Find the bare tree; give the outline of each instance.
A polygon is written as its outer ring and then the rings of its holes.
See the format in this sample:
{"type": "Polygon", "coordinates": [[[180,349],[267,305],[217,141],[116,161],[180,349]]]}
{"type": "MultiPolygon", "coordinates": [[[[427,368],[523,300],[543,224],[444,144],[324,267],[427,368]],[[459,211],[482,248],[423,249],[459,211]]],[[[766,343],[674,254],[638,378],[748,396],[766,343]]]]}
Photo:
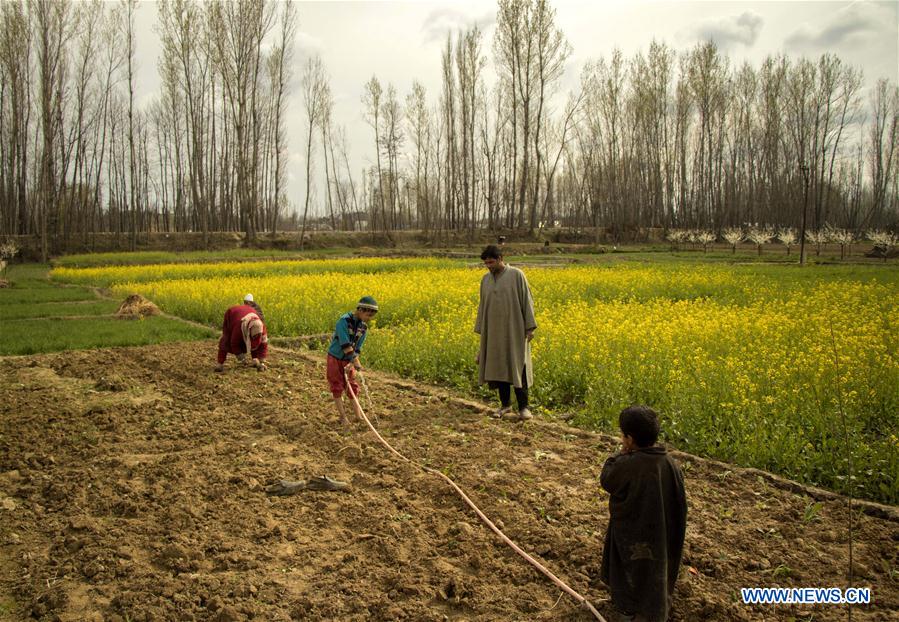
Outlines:
{"type": "Polygon", "coordinates": [[[828,208],[831,200],[834,172],[842,137],[846,127],[853,122],[859,110],[857,93],[861,85],[861,72],[844,65],[839,58],[831,54],[825,54],[820,57],[817,67],[817,82],[814,95],[814,131],[812,153],[815,174],[814,183],[814,227],[819,230],[828,218],[828,208]]]}
{"type": "Polygon", "coordinates": [[[451,36],[448,32],[446,43],[441,56],[442,78],[442,89],[440,107],[441,113],[442,133],[444,140],[444,170],[443,174],[444,198],[443,220],[446,229],[456,228],[457,224],[458,161],[457,134],[457,88],[453,61],[453,45],[451,36]]]}
{"type": "Polygon", "coordinates": [[[596,210],[600,216],[614,224],[616,239],[620,232],[620,228],[628,224],[625,197],[627,193],[624,163],[623,135],[626,70],[622,53],[615,49],[608,64],[604,59],[585,65],[584,88],[586,92],[586,118],[589,130],[589,139],[598,149],[591,159],[593,165],[591,185],[594,189],[592,201],[596,202],[596,210]]]}
{"type": "Polygon", "coordinates": [[[565,63],[571,53],[571,48],[560,29],[555,26],[555,12],[545,0],[535,0],[530,28],[535,39],[534,47],[535,51],[536,104],[534,134],[533,140],[535,159],[533,187],[530,200],[529,225],[531,233],[535,231],[537,224],[537,212],[540,183],[541,162],[544,156],[541,146],[541,131],[543,127],[547,100],[554,94],[557,81],[561,78],[565,63]]]}
{"type": "Polygon", "coordinates": [[[8,111],[8,116],[0,109],[0,114],[9,119],[10,128],[3,133],[5,157],[2,164],[4,184],[2,190],[5,217],[0,225],[6,232],[23,234],[30,233],[30,221],[27,200],[28,172],[28,122],[30,111],[30,92],[31,88],[30,67],[32,36],[28,15],[21,1],[11,1],[0,4],[0,62],[5,98],[4,106],[8,111]]]}
{"type": "MultiPolygon", "coordinates": [[[[73,229],[76,225],[82,232],[83,238],[87,240],[88,221],[90,214],[90,204],[87,187],[87,149],[89,134],[99,121],[99,107],[94,99],[95,93],[94,85],[98,77],[96,71],[98,65],[99,47],[101,41],[100,34],[103,24],[103,4],[98,0],[79,4],[77,9],[80,16],[77,37],[77,49],[74,66],[74,112],[71,124],[73,138],[69,146],[74,152],[74,159],[69,178],[65,209],[69,213],[66,221],[73,229]]],[[[69,233],[71,229],[67,228],[65,232],[69,233]]]]}
{"type": "MultiPolygon", "coordinates": [[[[387,159],[388,168],[387,185],[390,209],[389,230],[394,230],[400,227],[399,202],[399,189],[400,177],[398,163],[399,152],[404,141],[404,134],[402,130],[402,110],[399,104],[395,88],[389,83],[381,103],[380,117],[383,121],[382,132],[379,145],[387,159]]],[[[384,183],[383,178],[379,176],[381,185],[384,183]]]]}
{"type": "Polygon", "coordinates": [[[135,161],[135,151],[134,74],[134,66],[136,50],[134,38],[134,14],[138,4],[137,0],[120,0],[123,9],[121,15],[123,20],[121,25],[123,32],[125,46],[123,52],[127,69],[128,103],[128,115],[129,173],[129,182],[130,198],[129,202],[130,218],[130,250],[136,250],[139,212],[137,197],[137,175],[135,161]]]}
{"type": "Polygon", "coordinates": [[[492,230],[496,229],[499,224],[500,217],[498,208],[503,185],[502,180],[508,168],[503,166],[504,156],[504,142],[503,138],[506,133],[508,118],[508,109],[503,106],[503,90],[501,86],[496,86],[493,92],[494,111],[491,135],[491,121],[488,109],[489,104],[487,96],[482,98],[484,113],[481,118],[482,125],[481,142],[483,153],[484,171],[483,176],[485,181],[483,185],[486,203],[488,227],[492,230]]]}
{"type": "Polygon", "coordinates": [[[414,158],[413,162],[416,212],[416,218],[420,225],[425,231],[429,231],[431,226],[431,218],[428,188],[428,155],[430,147],[431,127],[431,120],[427,104],[425,87],[419,82],[414,80],[412,91],[406,98],[406,109],[405,116],[409,129],[409,134],[414,150],[414,158]]]}
{"type": "Polygon", "coordinates": [[[570,49],[562,33],[555,25],[555,12],[545,0],[500,0],[498,5],[497,24],[494,47],[501,79],[510,89],[512,96],[510,103],[513,110],[511,128],[513,140],[512,157],[516,165],[517,189],[518,222],[523,228],[525,204],[529,206],[527,223],[531,232],[535,230],[537,217],[537,190],[539,186],[540,162],[540,135],[545,102],[551,91],[551,85],[559,78],[570,49]],[[518,139],[521,135],[521,162],[518,168],[518,139]],[[530,163],[532,152],[537,164],[530,163]],[[535,177],[532,181],[529,177],[533,169],[535,177]]]}
{"type": "Polygon", "coordinates": [[[747,222],[766,222],[776,220],[793,224],[798,222],[797,217],[783,218],[795,204],[795,196],[788,196],[787,184],[795,179],[797,160],[789,149],[789,129],[785,127],[787,120],[787,82],[789,66],[785,57],[767,57],[758,71],[758,96],[756,106],[759,136],[756,142],[760,160],[757,170],[757,201],[750,207],[747,222]]]}
{"type": "Polygon", "coordinates": [[[349,163],[347,142],[345,129],[341,127],[337,130],[339,151],[342,155],[342,158],[347,176],[347,192],[341,193],[345,198],[347,195],[350,199],[342,198],[346,205],[349,210],[351,198],[353,218],[349,224],[351,230],[355,230],[357,226],[356,219],[359,210],[359,206],[356,186],[354,182],[351,169],[349,163]]]}
{"type": "Polygon", "coordinates": [[[306,191],[300,238],[300,250],[304,247],[307,222],[311,193],[312,159],[312,139],[315,126],[320,123],[323,112],[324,98],[328,80],[320,57],[316,55],[307,60],[301,81],[302,85],[304,106],[306,111],[307,131],[306,156],[306,191]]]}
{"type": "MultiPolygon", "coordinates": [[[[544,161],[544,176],[546,180],[546,188],[542,205],[540,220],[555,220],[551,211],[553,194],[553,184],[558,166],[562,156],[571,138],[571,131],[575,124],[580,113],[583,100],[583,91],[570,96],[566,106],[564,116],[557,125],[551,125],[545,133],[545,144],[549,144],[549,138],[552,137],[558,145],[555,157],[551,161],[548,159],[544,161]]],[[[543,150],[549,152],[548,147],[543,150]]]]}
{"type": "Polygon", "coordinates": [[[323,88],[321,95],[321,112],[320,119],[318,123],[321,134],[325,179],[325,184],[327,200],[328,212],[330,218],[332,229],[336,229],[337,225],[333,205],[331,174],[331,167],[329,163],[329,136],[332,124],[332,115],[334,103],[330,88],[330,86],[326,83],[323,88]]]}
{"type": "Polygon", "coordinates": [[[271,54],[270,69],[271,80],[275,85],[274,119],[275,134],[273,147],[275,152],[274,181],[274,207],[271,223],[271,235],[275,235],[280,214],[281,198],[285,174],[282,156],[287,148],[285,121],[286,97],[288,93],[288,86],[292,73],[292,63],[294,52],[294,40],[297,29],[297,15],[295,6],[291,0],[287,0],[284,4],[281,20],[280,41],[271,54]]]}
{"type": "Polygon", "coordinates": [[[506,85],[510,96],[509,105],[512,109],[510,130],[512,167],[512,191],[509,196],[511,213],[518,213],[517,221],[519,226],[524,226],[525,195],[527,188],[527,175],[533,91],[532,79],[535,54],[533,39],[530,35],[529,18],[532,0],[499,0],[494,43],[494,50],[501,82],[506,85]],[[521,136],[522,154],[522,165],[518,165],[519,136],[521,136]]]}
{"type": "Polygon", "coordinates": [[[472,233],[477,219],[475,203],[477,194],[476,183],[476,150],[475,146],[477,119],[477,97],[482,71],[486,61],[481,54],[481,32],[476,26],[459,35],[456,47],[456,72],[458,79],[461,142],[459,155],[461,169],[460,173],[463,223],[472,233]]]}
{"type": "Polygon", "coordinates": [[[61,88],[66,69],[65,47],[72,33],[72,4],[66,0],[30,0],[29,9],[34,19],[36,54],[39,77],[38,82],[40,118],[40,134],[42,142],[40,149],[40,169],[38,186],[39,228],[42,261],[47,262],[49,255],[48,222],[49,214],[57,208],[59,177],[57,152],[62,142],[61,114],[63,94],[61,88]]]}
{"type": "Polygon", "coordinates": [[[635,124],[635,147],[640,166],[644,167],[646,184],[646,202],[649,212],[649,219],[653,226],[670,226],[673,219],[673,185],[674,181],[673,154],[669,131],[670,115],[671,83],[673,71],[674,52],[663,44],[653,40],[647,58],[638,53],[632,63],[631,97],[635,124]]]}
{"type": "Polygon", "coordinates": [[[890,203],[896,199],[896,180],[899,175],[899,88],[882,79],[877,84],[872,93],[871,102],[872,111],[868,142],[868,159],[872,184],[872,198],[870,211],[865,220],[867,224],[880,222],[885,212],[897,206],[890,203]],[[893,192],[889,192],[892,184],[893,192]]]}
{"type": "Polygon", "coordinates": [[[225,105],[234,133],[234,160],[231,167],[234,175],[240,221],[248,242],[254,241],[256,232],[256,196],[259,170],[258,163],[259,135],[260,131],[256,98],[260,76],[262,44],[273,24],[274,4],[265,0],[247,0],[243,2],[211,3],[207,10],[211,41],[210,47],[224,91],[225,105]]]}
{"type": "MultiPolygon", "coordinates": [[[[892,229],[899,220],[899,94],[893,81],[880,81],[873,90],[866,120],[860,113],[861,72],[830,53],[812,61],[778,56],[733,67],[715,43],[701,43],[680,56],[658,41],[629,58],[617,50],[587,63],[577,90],[565,99],[558,90],[570,49],[547,0],[499,0],[493,49],[498,75],[493,91],[486,93],[481,32],[475,27],[448,34],[441,55],[441,88],[431,103],[418,82],[401,107],[393,87],[374,78],[365,85],[365,115],[375,134],[375,162],[357,185],[343,129],[332,115],[327,78],[315,81],[314,98],[304,100],[312,117],[307,143],[307,183],[301,236],[316,213],[316,186],[333,227],[381,229],[424,228],[437,244],[443,232],[473,232],[480,224],[534,231],[546,224],[570,227],[577,235],[590,226],[595,240],[646,239],[655,229],[721,232],[728,228],[819,229],[827,222],[858,235],[866,228],[892,229]],[[315,183],[315,145],[322,144],[324,188],[315,183]]],[[[105,4],[97,0],[9,0],[0,5],[0,232],[38,235],[45,258],[80,232],[82,243],[96,243],[92,231],[110,231],[131,249],[148,230],[196,231],[243,230],[250,244],[258,231],[277,232],[288,199],[285,189],[286,118],[297,17],[295,4],[259,0],[207,3],[196,0],[162,0],[157,4],[161,47],[159,96],[144,106],[138,93],[135,40],[137,0],[105,4]]]]}
{"type": "MultiPolygon", "coordinates": [[[[204,161],[205,144],[208,122],[210,70],[205,37],[207,33],[202,26],[204,17],[201,7],[193,0],[162,0],[158,3],[159,27],[165,57],[170,57],[172,89],[183,90],[183,104],[185,108],[185,123],[189,137],[186,147],[192,211],[202,233],[204,247],[208,246],[210,201],[207,180],[207,168],[204,161]]],[[[180,178],[181,164],[181,143],[179,136],[173,141],[177,163],[177,173],[180,178]]],[[[177,194],[176,212],[181,212],[183,208],[179,179],[177,194]]],[[[173,101],[182,99],[174,90],[170,95],[173,101]]],[[[173,118],[176,128],[179,124],[177,118],[173,118]]]]}
{"type": "MultiPolygon", "coordinates": [[[[101,26],[100,36],[104,45],[103,66],[104,71],[102,81],[98,88],[101,94],[97,113],[102,121],[96,130],[92,147],[91,170],[93,182],[91,208],[94,227],[112,230],[108,212],[105,225],[103,225],[101,198],[101,181],[103,174],[111,168],[108,159],[110,151],[109,129],[112,123],[113,110],[111,103],[118,80],[118,73],[123,61],[120,50],[120,30],[118,26],[119,18],[117,14],[121,7],[117,5],[106,17],[101,26]]],[[[110,199],[110,189],[107,185],[107,199],[110,199]]]]}
{"type": "MultiPolygon", "coordinates": [[[[375,134],[376,159],[378,183],[377,184],[378,204],[382,221],[382,230],[388,231],[385,200],[383,189],[383,175],[381,161],[381,150],[380,146],[381,132],[380,124],[382,108],[383,89],[376,76],[372,76],[371,80],[366,83],[363,98],[365,117],[375,134]]],[[[377,222],[377,214],[373,213],[370,220],[373,225],[377,222]]]]}
{"type": "MultiPolygon", "coordinates": [[[[802,191],[795,203],[802,205],[799,236],[801,242],[807,239],[809,172],[815,170],[816,152],[813,142],[816,137],[813,121],[815,117],[814,104],[814,95],[815,67],[809,60],[803,59],[788,73],[787,88],[787,118],[792,140],[793,158],[789,158],[797,163],[797,172],[801,175],[796,179],[801,185],[802,191]]],[[[805,263],[804,245],[800,250],[800,265],[805,263]]]]}
{"type": "Polygon", "coordinates": [[[724,173],[724,202],[730,209],[724,215],[726,222],[717,224],[730,226],[749,221],[757,221],[760,217],[755,213],[757,201],[757,181],[760,157],[760,146],[756,139],[759,133],[755,107],[758,99],[759,85],[758,74],[750,64],[744,63],[737,71],[733,79],[732,101],[729,126],[730,132],[727,148],[728,166],[724,173]]]}
{"type": "Polygon", "coordinates": [[[723,204],[721,171],[723,154],[723,134],[728,96],[729,70],[726,59],[721,57],[717,48],[712,42],[698,44],[691,52],[686,67],[688,83],[698,116],[696,155],[694,162],[694,182],[693,186],[695,202],[694,221],[698,226],[720,227],[723,204]]]}

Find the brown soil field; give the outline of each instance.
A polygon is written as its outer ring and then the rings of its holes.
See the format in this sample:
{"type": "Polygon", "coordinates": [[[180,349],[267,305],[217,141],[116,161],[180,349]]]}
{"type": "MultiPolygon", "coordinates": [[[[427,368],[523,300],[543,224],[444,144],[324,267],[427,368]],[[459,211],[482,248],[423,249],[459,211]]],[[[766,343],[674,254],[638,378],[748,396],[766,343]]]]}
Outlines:
{"type": "MultiPolygon", "coordinates": [[[[443,481],[391,456],[359,422],[349,431],[338,431],[325,377],[323,357],[277,350],[264,374],[230,363],[224,374],[214,374],[215,341],[0,358],[0,620],[122,621],[189,620],[587,620],[594,619],[491,533],[443,481]],[[350,492],[303,492],[287,497],[266,496],[265,486],[280,479],[301,480],[320,473],[351,484],[350,492]]],[[[598,576],[608,499],[597,483],[602,462],[616,447],[613,438],[570,428],[559,421],[538,419],[523,424],[489,419],[483,408],[439,388],[406,384],[374,371],[367,375],[380,431],[401,453],[450,475],[507,534],[605,613],[608,595],[598,576]]],[[[750,606],[739,603],[740,586],[846,586],[848,544],[846,499],[824,500],[818,510],[809,495],[787,490],[754,472],[683,455],[690,507],[685,555],[672,620],[845,620],[845,606],[750,606]]],[[[853,607],[853,620],[899,620],[899,522],[859,513],[854,530],[855,585],[872,587],[872,605],[853,607]]]]}

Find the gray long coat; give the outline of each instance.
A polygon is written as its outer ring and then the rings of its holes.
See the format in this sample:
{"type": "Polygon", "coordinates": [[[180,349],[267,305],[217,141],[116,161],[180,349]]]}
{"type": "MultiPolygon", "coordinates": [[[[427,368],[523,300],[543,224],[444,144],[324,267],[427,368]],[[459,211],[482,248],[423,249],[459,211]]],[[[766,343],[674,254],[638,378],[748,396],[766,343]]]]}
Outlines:
{"type": "Polygon", "coordinates": [[[533,370],[530,347],[526,337],[526,331],[536,329],[533,301],[526,277],[521,270],[507,265],[504,271],[496,277],[489,271],[481,280],[479,305],[474,331],[480,335],[479,383],[506,382],[517,388],[522,388],[522,371],[526,368],[526,380],[528,388],[533,385],[533,370]]]}

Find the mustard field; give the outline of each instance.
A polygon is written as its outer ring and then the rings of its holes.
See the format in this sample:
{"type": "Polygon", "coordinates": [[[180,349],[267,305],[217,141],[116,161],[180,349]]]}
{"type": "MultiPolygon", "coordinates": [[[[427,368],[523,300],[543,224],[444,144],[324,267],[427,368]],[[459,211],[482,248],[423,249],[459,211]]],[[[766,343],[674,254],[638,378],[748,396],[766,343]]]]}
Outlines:
{"type": "MultiPolygon", "coordinates": [[[[665,440],[681,450],[777,472],[804,482],[891,503],[899,503],[899,271],[889,266],[728,265],[705,263],[667,263],[664,259],[650,263],[592,264],[557,267],[523,266],[534,296],[539,327],[532,345],[535,370],[533,400],[547,416],[572,415],[576,424],[615,432],[618,411],[633,403],[648,403],[662,414],[665,440]]],[[[363,352],[363,364],[417,379],[476,390],[474,318],[482,266],[434,259],[330,259],[56,269],[52,276],[64,282],[108,286],[117,298],[139,292],[170,314],[218,326],[225,309],[251,291],[263,309],[273,337],[325,333],[363,295],[374,295],[381,307],[363,352]]]]}

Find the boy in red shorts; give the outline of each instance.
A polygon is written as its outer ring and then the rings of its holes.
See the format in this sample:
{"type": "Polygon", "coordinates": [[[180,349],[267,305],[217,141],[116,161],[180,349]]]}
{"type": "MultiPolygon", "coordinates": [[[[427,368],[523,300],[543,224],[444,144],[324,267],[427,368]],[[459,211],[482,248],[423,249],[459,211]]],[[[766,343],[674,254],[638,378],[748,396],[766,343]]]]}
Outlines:
{"type": "Polygon", "coordinates": [[[342,397],[347,388],[346,383],[348,377],[353,392],[358,395],[359,386],[355,381],[356,371],[361,371],[362,367],[359,358],[368,328],[367,324],[378,311],[378,306],[374,298],[365,295],[360,300],[355,311],[346,313],[338,320],[328,349],[327,364],[327,377],[334,401],[340,417],[341,424],[345,425],[349,423],[344,409],[342,397]]]}

